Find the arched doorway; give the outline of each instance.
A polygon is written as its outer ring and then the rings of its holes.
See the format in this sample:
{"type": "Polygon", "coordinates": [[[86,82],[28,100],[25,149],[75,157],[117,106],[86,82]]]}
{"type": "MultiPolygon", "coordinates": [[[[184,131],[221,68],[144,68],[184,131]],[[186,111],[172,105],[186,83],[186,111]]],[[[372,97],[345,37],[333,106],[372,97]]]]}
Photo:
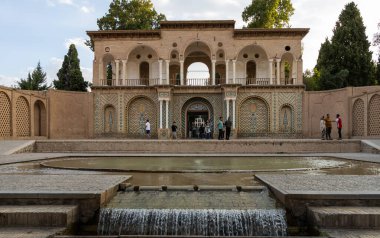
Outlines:
{"type": "Polygon", "coordinates": [[[376,136],[380,135],[380,96],[379,94],[375,94],[370,100],[368,106],[368,135],[371,136],[376,136]]]}
{"type": "MultiPolygon", "coordinates": [[[[209,120],[211,129],[213,130],[213,111],[212,106],[206,99],[202,98],[192,98],[185,103],[182,108],[182,119],[185,123],[182,126],[182,134],[186,138],[197,138],[201,135],[199,130],[201,125],[205,123],[209,120]]],[[[212,130],[211,134],[214,132],[212,130]]]]}
{"type": "Polygon", "coordinates": [[[144,85],[149,85],[149,76],[150,74],[149,69],[150,71],[149,67],[149,63],[144,61],[145,62],[141,62],[140,65],[139,69],[141,84],[144,85]]]}
{"type": "Polygon", "coordinates": [[[246,69],[246,83],[247,85],[252,84],[256,84],[256,62],[252,60],[251,60],[247,62],[246,69]]]}
{"type": "Polygon", "coordinates": [[[37,136],[46,136],[47,127],[46,124],[46,110],[44,105],[42,101],[39,100],[35,102],[34,107],[34,135],[37,136]]]}
{"type": "Polygon", "coordinates": [[[292,107],[288,105],[283,105],[280,111],[279,121],[280,119],[279,124],[280,132],[285,133],[293,133],[294,131],[294,120],[293,111],[292,107]]]}
{"type": "Polygon", "coordinates": [[[195,62],[190,65],[187,69],[186,76],[186,85],[200,86],[204,86],[209,85],[210,78],[210,74],[208,66],[204,63],[200,62],[195,62]]]}

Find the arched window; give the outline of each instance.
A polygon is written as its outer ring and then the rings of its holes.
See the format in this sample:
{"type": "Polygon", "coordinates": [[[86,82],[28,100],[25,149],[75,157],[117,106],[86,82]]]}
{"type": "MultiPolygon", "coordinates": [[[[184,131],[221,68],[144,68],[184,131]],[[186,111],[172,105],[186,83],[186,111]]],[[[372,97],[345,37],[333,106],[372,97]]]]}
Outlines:
{"type": "Polygon", "coordinates": [[[150,74],[149,69],[150,71],[149,67],[149,63],[147,62],[141,62],[140,65],[140,80],[141,85],[149,85],[149,76],[150,74]]]}
{"type": "Polygon", "coordinates": [[[195,62],[190,65],[187,70],[186,77],[187,80],[186,85],[193,85],[202,86],[209,85],[210,75],[209,69],[206,64],[199,62],[195,62]]]}

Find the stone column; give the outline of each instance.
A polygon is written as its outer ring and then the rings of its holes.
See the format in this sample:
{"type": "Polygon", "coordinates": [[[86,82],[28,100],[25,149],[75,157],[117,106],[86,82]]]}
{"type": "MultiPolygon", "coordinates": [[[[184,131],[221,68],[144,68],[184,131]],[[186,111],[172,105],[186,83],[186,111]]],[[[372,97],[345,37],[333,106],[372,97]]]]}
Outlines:
{"type": "Polygon", "coordinates": [[[229,60],[225,60],[225,65],[226,71],[225,75],[226,74],[225,78],[226,82],[224,83],[229,84],[228,76],[229,64],[229,60]]]}
{"type": "Polygon", "coordinates": [[[127,85],[126,76],[126,68],[127,60],[122,60],[122,83],[123,81],[122,85],[127,85]]]}
{"type": "Polygon", "coordinates": [[[235,117],[236,111],[235,113],[236,109],[236,99],[234,100],[232,100],[232,110],[233,108],[232,113],[232,128],[235,129],[235,123],[236,125],[235,121],[235,117]]]}
{"type": "Polygon", "coordinates": [[[170,64],[170,60],[165,60],[166,64],[166,81],[167,79],[166,84],[170,84],[170,79],[169,75],[170,71],[169,68],[170,64]]]}
{"type": "Polygon", "coordinates": [[[269,59],[269,75],[270,85],[274,84],[273,83],[273,59],[269,59]]]}
{"type": "Polygon", "coordinates": [[[226,101],[226,120],[228,120],[229,116],[229,104],[230,100],[228,98],[226,101]]]}
{"type": "Polygon", "coordinates": [[[180,85],[184,85],[184,61],[182,60],[180,60],[180,85]]]}
{"type": "Polygon", "coordinates": [[[293,79],[293,84],[298,84],[298,80],[297,82],[298,78],[297,76],[298,68],[298,60],[293,60],[292,67],[292,77],[294,80],[293,79]]]}
{"type": "Polygon", "coordinates": [[[168,114],[169,106],[169,100],[166,100],[166,129],[170,128],[169,127],[169,122],[168,118],[169,112],[168,114]]]}
{"type": "Polygon", "coordinates": [[[233,84],[236,84],[236,60],[233,60],[233,84]]]}
{"type": "Polygon", "coordinates": [[[276,71],[277,75],[277,85],[280,85],[280,69],[281,71],[280,65],[281,59],[276,59],[276,63],[277,73],[276,71]]]}
{"type": "Polygon", "coordinates": [[[212,60],[212,85],[215,85],[216,81],[215,83],[215,75],[216,71],[215,73],[216,64],[216,60],[212,60]]]}
{"type": "Polygon", "coordinates": [[[115,69],[116,73],[115,71],[116,78],[114,79],[116,80],[115,85],[118,86],[119,84],[119,64],[120,60],[115,60],[116,68],[115,66],[116,70],[115,69]]]}
{"type": "Polygon", "coordinates": [[[159,85],[162,85],[162,60],[158,60],[159,64],[159,85]]]}
{"type": "Polygon", "coordinates": [[[102,85],[106,85],[106,78],[104,78],[103,71],[103,61],[99,60],[98,78],[99,85],[104,86],[102,85]]]}
{"type": "Polygon", "coordinates": [[[162,124],[163,119],[162,121],[163,107],[163,101],[161,100],[159,100],[160,108],[159,123],[159,129],[162,129],[162,126],[163,122],[162,124]]]}

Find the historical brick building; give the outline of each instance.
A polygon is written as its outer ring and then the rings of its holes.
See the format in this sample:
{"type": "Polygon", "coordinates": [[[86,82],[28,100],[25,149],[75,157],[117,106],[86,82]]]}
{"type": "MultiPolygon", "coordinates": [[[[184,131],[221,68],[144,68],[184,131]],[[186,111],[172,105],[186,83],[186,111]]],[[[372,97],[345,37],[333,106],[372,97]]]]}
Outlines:
{"type": "Polygon", "coordinates": [[[214,129],[219,117],[231,118],[235,136],[239,137],[296,136],[302,133],[302,97],[304,89],[302,74],[302,48],[301,41],[309,29],[234,29],[234,21],[169,21],[161,22],[161,30],[109,31],[87,31],[94,43],[95,52],[92,90],[95,94],[94,131],[96,135],[109,134],[118,134],[130,137],[138,137],[144,134],[145,119],[149,119],[152,125],[152,134],[161,138],[168,138],[170,124],[175,120],[179,128],[178,134],[180,138],[189,138],[195,118],[210,119],[214,129]],[[201,62],[207,66],[209,76],[198,78],[191,77],[188,70],[191,64],[201,62]]]}

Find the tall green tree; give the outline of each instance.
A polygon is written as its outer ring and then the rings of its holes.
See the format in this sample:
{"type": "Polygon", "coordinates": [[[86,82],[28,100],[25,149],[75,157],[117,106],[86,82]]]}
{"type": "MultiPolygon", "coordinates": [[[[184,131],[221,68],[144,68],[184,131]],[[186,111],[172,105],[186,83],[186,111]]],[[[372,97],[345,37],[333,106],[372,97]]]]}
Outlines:
{"type": "Polygon", "coordinates": [[[377,63],[375,67],[375,72],[376,72],[374,80],[376,85],[379,85],[380,83],[380,52],[379,54],[377,63]]]}
{"type": "Polygon", "coordinates": [[[371,61],[372,56],[372,52],[369,50],[370,44],[365,33],[365,27],[359,10],[354,2],[347,4],[341,13],[333,31],[333,35],[330,42],[327,38],[321,46],[316,67],[320,74],[319,82],[321,90],[340,88],[350,86],[361,86],[373,84],[373,65],[371,61]]]}
{"type": "MultiPolygon", "coordinates": [[[[154,8],[153,3],[149,0],[113,0],[110,4],[108,12],[101,18],[97,19],[97,23],[99,30],[144,30],[155,29],[159,28],[159,22],[167,19],[166,18],[165,15],[157,13],[154,8]]],[[[87,39],[86,43],[93,51],[93,42],[87,39]]]]}
{"type": "Polygon", "coordinates": [[[289,22],[291,17],[294,13],[294,9],[291,0],[252,0],[252,3],[244,9],[242,13],[242,17],[244,22],[248,23],[247,28],[277,28],[290,27],[289,22]]]}
{"type": "Polygon", "coordinates": [[[40,64],[40,62],[38,62],[37,67],[33,70],[32,74],[28,73],[28,75],[26,79],[21,79],[17,82],[18,86],[18,88],[25,90],[35,90],[39,91],[46,90],[49,88],[46,82],[46,74],[43,70],[40,64]]]}
{"type": "Polygon", "coordinates": [[[53,81],[55,88],[60,90],[75,91],[87,91],[87,87],[89,86],[89,82],[86,81],[85,82],[80,69],[80,61],[78,57],[78,53],[74,44],[71,44],[68,51],[67,55],[65,55],[62,65],[61,69],[57,72],[58,80],[53,81]]]}

